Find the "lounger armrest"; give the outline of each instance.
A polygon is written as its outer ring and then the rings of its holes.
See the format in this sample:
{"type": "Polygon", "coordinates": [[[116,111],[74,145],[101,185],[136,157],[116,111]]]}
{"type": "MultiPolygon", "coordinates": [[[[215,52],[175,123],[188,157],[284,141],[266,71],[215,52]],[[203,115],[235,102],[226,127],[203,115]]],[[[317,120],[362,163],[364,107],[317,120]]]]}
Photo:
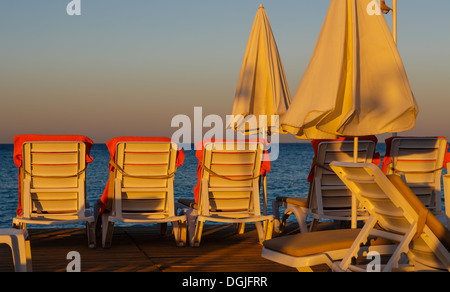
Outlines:
{"type": "Polygon", "coordinates": [[[202,186],[201,188],[199,209],[201,210],[201,214],[208,216],[210,215],[209,206],[209,190],[208,179],[206,178],[202,178],[201,182],[202,186]]]}
{"type": "Polygon", "coordinates": [[[116,178],[115,181],[114,203],[114,207],[113,210],[112,215],[118,217],[122,218],[122,181],[120,178],[116,178]]]}
{"type": "Polygon", "coordinates": [[[267,185],[267,177],[265,174],[263,177],[263,215],[267,215],[267,202],[268,198],[267,185]]]}
{"type": "Polygon", "coordinates": [[[23,181],[23,185],[22,192],[23,190],[21,201],[22,201],[23,211],[23,218],[26,219],[30,219],[31,213],[31,180],[29,179],[24,179],[23,181]]]}
{"type": "Polygon", "coordinates": [[[445,207],[447,220],[448,228],[450,228],[450,174],[447,174],[443,176],[444,191],[445,203],[445,207]]]}
{"type": "Polygon", "coordinates": [[[86,211],[88,207],[86,205],[86,197],[85,188],[86,190],[85,180],[84,178],[80,178],[79,180],[78,193],[78,214],[79,218],[82,218],[86,216],[86,211]]]}

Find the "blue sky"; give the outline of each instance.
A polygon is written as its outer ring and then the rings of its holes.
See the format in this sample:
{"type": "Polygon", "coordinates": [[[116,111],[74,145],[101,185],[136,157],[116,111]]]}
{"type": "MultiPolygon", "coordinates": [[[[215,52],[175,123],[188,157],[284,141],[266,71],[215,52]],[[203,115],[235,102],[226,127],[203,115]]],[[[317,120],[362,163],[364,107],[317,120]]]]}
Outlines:
{"type": "MultiPolygon", "coordinates": [[[[330,0],[226,0],[81,0],[81,16],[67,16],[66,7],[70,0],[0,0],[0,32],[2,43],[0,50],[0,143],[12,143],[13,135],[30,133],[45,134],[83,134],[100,143],[117,136],[170,136],[176,129],[170,127],[171,118],[178,114],[192,115],[196,106],[203,106],[203,115],[214,114],[224,116],[231,112],[239,72],[251,27],[260,3],[264,5],[276,39],[292,96],[295,92],[310,58],[329,5],[330,0]]],[[[450,0],[398,0],[399,41],[398,46],[414,93],[421,109],[415,129],[405,134],[412,135],[440,135],[450,137],[450,93],[450,17],[450,0]]],[[[282,140],[296,142],[295,138],[285,135],[282,140]]]]}

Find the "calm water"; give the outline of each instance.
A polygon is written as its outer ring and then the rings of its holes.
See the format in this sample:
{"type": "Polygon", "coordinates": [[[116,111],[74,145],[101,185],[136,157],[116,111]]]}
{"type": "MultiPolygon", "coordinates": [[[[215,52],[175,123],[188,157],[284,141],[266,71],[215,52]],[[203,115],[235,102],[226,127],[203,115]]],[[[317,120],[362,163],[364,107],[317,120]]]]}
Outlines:
{"type": "MultiPolygon", "coordinates": [[[[309,142],[304,144],[280,144],[280,153],[278,159],[271,164],[271,171],[268,176],[268,203],[269,213],[271,214],[271,202],[277,196],[289,196],[306,197],[309,185],[306,180],[309,172],[314,152],[309,142]]],[[[12,222],[18,202],[17,198],[18,194],[17,169],[13,162],[13,145],[0,144],[0,228],[7,228],[11,227],[12,222]]],[[[95,144],[91,151],[91,155],[94,159],[87,169],[87,200],[92,207],[101,196],[108,179],[108,173],[109,153],[105,144],[95,144]]],[[[194,151],[185,151],[186,156],[184,165],[178,169],[175,178],[175,200],[182,198],[193,198],[193,189],[196,182],[197,159],[194,151]]],[[[383,155],[385,151],[385,144],[378,144],[377,151],[383,155]]],[[[67,227],[79,227],[83,225],[73,225],[67,227]]],[[[32,228],[39,228],[39,225],[32,225],[32,228]]]]}

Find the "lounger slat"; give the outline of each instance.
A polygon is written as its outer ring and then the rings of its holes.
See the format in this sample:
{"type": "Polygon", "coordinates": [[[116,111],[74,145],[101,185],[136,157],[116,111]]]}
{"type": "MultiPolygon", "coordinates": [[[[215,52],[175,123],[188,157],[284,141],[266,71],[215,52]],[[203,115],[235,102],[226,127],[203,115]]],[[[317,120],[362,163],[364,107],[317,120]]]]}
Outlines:
{"type": "Polygon", "coordinates": [[[53,142],[49,143],[41,142],[30,142],[32,141],[28,142],[33,146],[30,148],[30,152],[33,153],[37,152],[44,153],[46,152],[51,153],[61,153],[66,152],[73,153],[77,153],[79,145],[77,143],[67,142],[53,142]]]}
{"type": "Polygon", "coordinates": [[[64,153],[47,153],[37,152],[39,153],[34,153],[32,156],[31,164],[46,164],[50,165],[67,164],[74,164],[78,163],[79,159],[79,157],[78,152],[64,153]]]}
{"type": "Polygon", "coordinates": [[[170,154],[169,152],[159,153],[136,153],[132,152],[134,153],[126,153],[123,164],[126,165],[152,165],[163,164],[167,165],[167,164],[170,154]]]}
{"type": "Polygon", "coordinates": [[[34,176],[38,176],[43,177],[47,176],[51,177],[60,176],[62,177],[73,176],[77,175],[79,171],[79,167],[78,164],[68,164],[70,165],[65,164],[59,165],[51,164],[48,164],[44,165],[32,165],[32,172],[34,176]]]}

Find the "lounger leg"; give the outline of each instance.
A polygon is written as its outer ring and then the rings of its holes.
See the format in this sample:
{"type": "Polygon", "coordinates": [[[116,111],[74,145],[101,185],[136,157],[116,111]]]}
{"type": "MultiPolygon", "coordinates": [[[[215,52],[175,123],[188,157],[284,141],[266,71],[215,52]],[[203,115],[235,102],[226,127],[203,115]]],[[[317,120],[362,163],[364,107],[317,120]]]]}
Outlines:
{"type": "Polygon", "coordinates": [[[398,267],[400,258],[402,254],[408,254],[409,250],[409,244],[414,236],[415,232],[417,228],[417,223],[413,223],[410,228],[406,234],[408,234],[398,245],[396,250],[395,251],[392,255],[388,262],[385,266],[383,270],[383,272],[390,272],[394,269],[398,267]]]}
{"type": "Polygon", "coordinates": [[[317,230],[318,225],[319,221],[319,219],[313,218],[311,222],[310,229],[309,227],[309,232],[313,232],[317,230]]]}
{"type": "Polygon", "coordinates": [[[259,242],[261,245],[265,240],[269,240],[272,238],[273,228],[273,220],[264,220],[264,222],[263,223],[259,221],[255,222],[255,228],[256,226],[259,242]]]}
{"type": "MultiPolygon", "coordinates": [[[[177,246],[179,246],[180,238],[180,229],[178,220],[171,223],[173,224],[172,225],[173,233],[177,246]]],[[[167,224],[164,224],[165,223],[161,224],[161,228],[163,228],[163,225],[165,225],[167,229],[167,224]]]]}
{"type": "Polygon", "coordinates": [[[260,245],[261,243],[262,245],[265,240],[266,235],[266,231],[264,227],[263,226],[262,222],[258,221],[253,223],[255,224],[255,228],[256,226],[259,241],[260,245]]]}
{"type": "Polygon", "coordinates": [[[274,220],[278,220],[278,221],[280,220],[279,209],[281,207],[282,203],[276,200],[275,199],[272,203],[272,211],[274,219],[274,220]]]}
{"type": "Polygon", "coordinates": [[[244,234],[245,232],[245,223],[237,223],[237,228],[236,232],[239,234],[244,234]]]}
{"type": "Polygon", "coordinates": [[[284,213],[282,218],[280,220],[280,208],[283,207],[287,208],[287,204],[285,202],[281,202],[276,200],[272,202],[272,209],[274,220],[273,226],[274,232],[279,233],[283,233],[286,226],[287,219],[288,219],[291,213],[284,213]]]}
{"type": "Polygon", "coordinates": [[[96,226],[96,222],[86,222],[86,231],[88,242],[88,247],[91,248],[95,248],[96,246],[96,236],[95,232],[96,226]]]}
{"type": "Polygon", "coordinates": [[[307,225],[306,222],[307,216],[306,211],[302,208],[294,207],[289,205],[285,212],[282,221],[282,227],[279,229],[283,228],[284,230],[285,225],[290,214],[294,214],[296,218],[299,225],[300,233],[307,233],[308,231],[307,225]]]}
{"type": "Polygon", "coordinates": [[[114,222],[109,222],[108,217],[109,219],[109,215],[105,214],[103,214],[102,217],[102,244],[103,248],[110,248],[112,243],[113,232],[114,228],[114,222]]]}
{"type": "Polygon", "coordinates": [[[287,210],[286,210],[281,220],[278,224],[276,223],[275,222],[275,226],[277,226],[276,232],[281,233],[283,233],[287,223],[289,216],[293,213],[287,210]]]}
{"type": "Polygon", "coordinates": [[[29,243],[25,239],[24,235],[7,235],[3,236],[0,236],[0,242],[7,244],[10,248],[12,253],[14,266],[16,272],[24,272],[31,271],[31,252],[29,243]],[[29,262],[27,261],[29,258],[29,262]]]}
{"type": "Polygon", "coordinates": [[[18,229],[25,230],[26,228],[26,224],[21,222],[16,222],[14,219],[13,222],[13,228],[18,229]]]}
{"type": "Polygon", "coordinates": [[[100,214],[101,202],[99,199],[94,205],[94,213],[95,227],[94,225],[95,231],[94,230],[95,237],[96,235],[95,241],[97,244],[97,239],[99,243],[102,239],[100,238],[98,239],[97,237],[101,237],[102,235],[102,229],[101,231],[102,225],[102,215],[100,214]]]}
{"type": "Polygon", "coordinates": [[[187,221],[179,221],[179,226],[180,232],[179,230],[180,238],[180,247],[184,247],[186,246],[187,234],[187,221]]]}
{"type": "Polygon", "coordinates": [[[176,221],[172,222],[173,233],[174,235],[177,247],[184,247],[185,245],[186,234],[185,233],[186,227],[185,229],[186,223],[187,222],[181,221],[176,221]]]}
{"type": "MultiPolygon", "coordinates": [[[[282,233],[281,226],[279,211],[280,205],[280,201],[279,203],[276,199],[275,201],[272,201],[272,211],[274,219],[274,223],[273,227],[275,232],[278,233],[282,233]]],[[[283,227],[284,229],[284,226],[283,227]]]]}
{"type": "Polygon", "coordinates": [[[158,224],[160,225],[160,234],[163,236],[167,235],[167,223],[162,223],[158,224]]]}
{"type": "Polygon", "coordinates": [[[376,225],[377,221],[375,216],[371,216],[363,228],[342,260],[343,261],[333,263],[331,267],[333,271],[338,271],[340,272],[347,271],[352,263],[353,258],[357,258],[359,252],[361,248],[361,243],[366,243],[371,229],[376,225]]]}
{"type": "Polygon", "coordinates": [[[204,224],[204,222],[200,220],[197,220],[197,222],[195,230],[195,234],[193,238],[193,241],[191,245],[194,247],[199,247],[200,245],[201,238],[204,224]]]}
{"type": "Polygon", "coordinates": [[[27,270],[28,272],[32,272],[32,257],[31,248],[31,244],[29,239],[26,239],[25,242],[26,256],[27,270]]]}
{"type": "Polygon", "coordinates": [[[13,236],[7,236],[9,237],[5,238],[7,240],[2,240],[2,242],[7,244],[11,248],[12,256],[13,254],[14,271],[19,272],[26,272],[26,264],[24,269],[24,266],[22,263],[23,259],[21,259],[21,254],[20,249],[18,243],[17,237],[13,236]]]}
{"type": "Polygon", "coordinates": [[[17,241],[16,239],[11,236],[0,236],[0,242],[6,244],[10,247],[12,253],[13,261],[15,272],[22,272],[22,270],[19,264],[20,262],[20,254],[18,250],[17,241]]]}
{"type": "Polygon", "coordinates": [[[265,240],[269,240],[272,239],[273,233],[273,228],[274,224],[273,220],[267,220],[266,224],[265,235],[265,240]]]}
{"type": "Polygon", "coordinates": [[[185,212],[187,219],[187,238],[189,241],[190,246],[192,247],[194,246],[196,227],[197,214],[197,210],[189,209],[188,208],[185,212]]]}
{"type": "Polygon", "coordinates": [[[18,249],[19,257],[18,262],[15,263],[16,269],[16,271],[21,272],[26,272],[30,271],[28,269],[29,265],[27,261],[29,251],[28,250],[26,241],[24,235],[16,235],[14,237],[17,242],[16,243],[16,247],[18,247],[18,249]]]}

